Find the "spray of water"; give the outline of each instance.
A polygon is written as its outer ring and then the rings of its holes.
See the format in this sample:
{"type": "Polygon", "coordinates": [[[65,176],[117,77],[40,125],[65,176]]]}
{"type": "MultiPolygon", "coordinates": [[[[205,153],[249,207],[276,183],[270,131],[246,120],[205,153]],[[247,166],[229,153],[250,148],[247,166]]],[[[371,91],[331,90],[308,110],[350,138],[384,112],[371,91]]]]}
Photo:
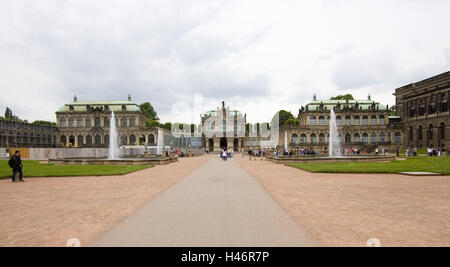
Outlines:
{"type": "Polygon", "coordinates": [[[329,157],[337,157],[341,156],[341,147],[338,129],[337,130],[336,115],[333,109],[331,109],[330,123],[329,144],[329,157]]]}
{"type": "Polygon", "coordinates": [[[117,159],[119,155],[118,156],[118,151],[119,149],[117,143],[117,137],[116,124],[116,120],[113,110],[111,114],[110,127],[109,154],[108,158],[111,159],[117,159]]]}

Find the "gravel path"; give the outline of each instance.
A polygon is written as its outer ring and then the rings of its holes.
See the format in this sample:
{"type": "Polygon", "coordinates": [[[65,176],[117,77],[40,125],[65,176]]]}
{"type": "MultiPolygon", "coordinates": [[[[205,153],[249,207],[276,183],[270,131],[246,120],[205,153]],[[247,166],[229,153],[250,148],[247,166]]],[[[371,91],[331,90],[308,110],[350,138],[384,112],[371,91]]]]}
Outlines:
{"type": "Polygon", "coordinates": [[[93,242],[93,246],[252,246],[312,246],[317,245],[272,198],[257,181],[241,168],[234,158],[222,163],[217,156],[210,156],[210,160],[202,166],[117,225],[93,242]]]}
{"type": "Polygon", "coordinates": [[[450,246],[450,176],[437,176],[414,177],[391,174],[329,174],[311,173],[294,168],[266,161],[251,161],[238,157],[239,162],[243,168],[259,181],[285,210],[321,244],[327,246],[365,246],[368,239],[375,238],[380,240],[382,246],[450,246]]]}
{"type": "Polygon", "coordinates": [[[27,179],[25,183],[11,183],[10,179],[0,181],[0,246],[64,246],[69,238],[80,238],[82,246],[88,245],[90,241],[135,211],[206,162],[209,158],[208,157],[182,158],[177,162],[167,165],[163,165],[122,176],[85,177],[43,178],[27,179]]]}

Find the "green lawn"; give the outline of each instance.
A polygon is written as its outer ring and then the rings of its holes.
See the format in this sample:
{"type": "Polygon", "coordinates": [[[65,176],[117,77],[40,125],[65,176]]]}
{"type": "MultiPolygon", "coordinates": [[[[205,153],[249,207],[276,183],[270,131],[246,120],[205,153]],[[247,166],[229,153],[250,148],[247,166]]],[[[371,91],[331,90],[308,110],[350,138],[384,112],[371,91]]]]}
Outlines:
{"type": "Polygon", "coordinates": [[[411,172],[430,172],[439,173],[447,175],[450,175],[450,157],[437,157],[427,158],[421,157],[423,158],[409,158],[406,160],[402,160],[387,162],[352,162],[330,163],[291,163],[286,165],[312,172],[321,173],[388,173],[411,172]]]}
{"type": "MultiPolygon", "coordinates": [[[[63,165],[41,164],[37,161],[28,161],[23,161],[24,177],[51,177],[74,176],[94,176],[117,175],[121,175],[152,167],[151,165],[63,165]]],[[[0,178],[11,177],[12,172],[7,160],[0,160],[0,178]]]]}

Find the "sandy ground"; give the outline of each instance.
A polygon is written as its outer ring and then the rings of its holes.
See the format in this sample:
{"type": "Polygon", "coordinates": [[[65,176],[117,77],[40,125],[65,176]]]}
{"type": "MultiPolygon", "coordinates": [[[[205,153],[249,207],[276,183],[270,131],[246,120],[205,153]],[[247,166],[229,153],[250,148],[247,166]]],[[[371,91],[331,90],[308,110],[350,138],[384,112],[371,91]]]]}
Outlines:
{"type": "Polygon", "coordinates": [[[415,177],[385,174],[313,174],[294,168],[265,161],[250,161],[242,159],[239,154],[238,158],[242,167],[259,181],[281,206],[320,243],[325,246],[365,246],[369,238],[378,238],[383,246],[450,246],[450,176],[428,177],[415,177]]]}
{"type": "Polygon", "coordinates": [[[13,183],[9,180],[0,180],[0,246],[64,246],[69,238],[79,238],[82,246],[88,244],[96,237],[107,230],[113,225],[131,214],[159,194],[206,162],[208,158],[207,156],[192,158],[183,158],[178,162],[167,165],[159,166],[122,176],[88,177],[40,178],[27,179],[25,183],[13,183]]]}

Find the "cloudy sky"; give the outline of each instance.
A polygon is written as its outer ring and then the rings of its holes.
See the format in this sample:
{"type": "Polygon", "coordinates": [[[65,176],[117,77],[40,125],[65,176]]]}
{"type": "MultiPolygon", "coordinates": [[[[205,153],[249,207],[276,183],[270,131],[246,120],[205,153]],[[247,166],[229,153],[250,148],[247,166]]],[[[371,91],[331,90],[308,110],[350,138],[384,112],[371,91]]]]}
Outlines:
{"type": "Polygon", "coordinates": [[[8,105],[20,117],[31,121],[39,119],[55,120],[54,111],[63,104],[71,101],[76,93],[79,100],[126,100],[128,93],[137,104],[148,100],[154,105],[163,121],[198,122],[200,111],[220,106],[223,99],[230,106],[247,113],[249,122],[266,121],[279,109],[289,109],[296,115],[300,106],[311,100],[314,93],[323,100],[338,94],[351,93],[356,97],[365,99],[370,92],[373,99],[389,105],[394,103],[393,91],[397,87],[450,70],[450,37],[448,33],[450,0],[285,0],[281,1],[249,0],[164,0],[159,1],[145,0],[38,0],[1,0],[0,8],[0,112],[8,105]]]}

